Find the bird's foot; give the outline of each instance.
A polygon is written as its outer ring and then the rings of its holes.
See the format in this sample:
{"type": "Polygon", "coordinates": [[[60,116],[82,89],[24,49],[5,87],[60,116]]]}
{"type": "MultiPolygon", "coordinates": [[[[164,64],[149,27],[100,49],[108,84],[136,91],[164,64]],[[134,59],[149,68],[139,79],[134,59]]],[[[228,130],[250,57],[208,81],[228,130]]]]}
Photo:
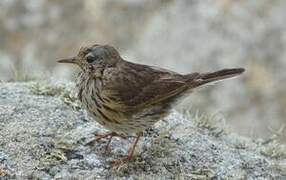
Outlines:
{"type": "Polygon", "coordinates": [[[118,169],[122,164],[128,163],[131,159],[132,160],[135,149],[136,146],[141,136],[143,136],[143,134],[144,133],[140,132],[138,133],[137,134],[137,135],[132,145],[129,150],[128,155],[118,160],[112,161],[111,164],[112,162],[112,166],[114,169],[118,169]]]}
{"type": "Polygon", "coordinates": [[[112,161],[111,162],[112,165],[111,165],[113,169],[119,169],[120,166],[126,163],[127,163],[132,160],[133,157],[129,155],[127,156],[126,156],[120,159],[112,161]]]}
{"type": "Polygon", "coordinates": [[[96,138],[88,143],[86,144],[89,145],[93,145],[103,139],[108,138],[108,141],[105,147],[105,153],[107,153],[111,151],[110,146],[109,148],[112,138],[115,137],[119,137],[123,139],[126,139],[127,137],[122,135],[115,132],[112,132],[108,133],[100,135],[96,135],[96,138]]]}

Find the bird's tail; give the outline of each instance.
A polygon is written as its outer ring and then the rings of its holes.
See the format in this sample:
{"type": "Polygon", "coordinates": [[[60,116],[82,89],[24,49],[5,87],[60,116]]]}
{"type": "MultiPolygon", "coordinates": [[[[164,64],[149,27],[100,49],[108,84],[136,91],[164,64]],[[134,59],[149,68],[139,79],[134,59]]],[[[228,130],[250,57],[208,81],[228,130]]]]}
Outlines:
{"type": "Polygon", "coordinates": [[[235,68],[231,69],[224,69],[219,71],[208,73],[197,74],[197,76],[193,77],[192,81],[191,83],[193,87],[196,87],[213,82],[219,81],[225,79],[231,78],[241,74],[245,71],[243,68],[235,68]]]}

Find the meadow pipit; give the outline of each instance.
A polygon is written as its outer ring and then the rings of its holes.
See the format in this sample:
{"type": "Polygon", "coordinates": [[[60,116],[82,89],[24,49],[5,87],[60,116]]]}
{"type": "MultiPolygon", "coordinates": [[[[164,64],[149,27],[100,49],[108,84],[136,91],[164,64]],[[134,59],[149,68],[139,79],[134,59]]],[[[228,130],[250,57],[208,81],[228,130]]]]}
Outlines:
{"type": "Polygon", "coordinates": [[[78,65],[81,69],[77,79],[78,98],[82,103],[84,107],[98,123],[112,132],[101,136],[97,140],[108,137],[109,139],[107,148],[113,136],[119,136],[122,134],[137,134],[133,144],[129,150],[129,155],[117,162],[125,162],[130,160],[133,155],[135,147],[143,131],[148,128],[161,119],[167,116],[173,106],[176,102],[196,88],[205,84],[236,76],[244,72],[244,68],[224,69],[219,71],[208,73],[201,73],[181,74],[164,69],[156,67],[133,63],[122,59],[119,53],[114,47],[107,45],[98,45],[82,48],[75,57],[59,60],[60,63],[72,63],[78,65]]]}

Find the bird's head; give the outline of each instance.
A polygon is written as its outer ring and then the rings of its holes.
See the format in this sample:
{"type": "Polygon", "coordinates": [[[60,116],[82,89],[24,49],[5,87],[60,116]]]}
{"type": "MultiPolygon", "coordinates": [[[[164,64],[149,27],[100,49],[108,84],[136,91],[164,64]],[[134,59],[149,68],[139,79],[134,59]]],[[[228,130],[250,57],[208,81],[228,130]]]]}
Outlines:
{"type": "Polygon", "coordinates": [[[107,45],[100,45],[96,44],[91,46],[81,48],[76,56],[59,60],[57,61],[60,63],[69,63],[78,65],[82,70],[95,69],[100,68],[111,67],[115,65],[121,58],[118,52],[114,47],[107,45]]]}

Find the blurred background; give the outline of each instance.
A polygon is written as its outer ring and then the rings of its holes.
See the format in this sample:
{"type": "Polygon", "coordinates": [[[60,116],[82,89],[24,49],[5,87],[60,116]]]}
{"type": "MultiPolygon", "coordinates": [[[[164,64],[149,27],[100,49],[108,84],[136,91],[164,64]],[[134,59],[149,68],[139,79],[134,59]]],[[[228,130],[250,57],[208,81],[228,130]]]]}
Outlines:
{"type": "MultiPolygon", "coordinates": [[[[10,81],[21,81],[52,77],[71,80],[76,69],[71,67],[57,64],[56,59],[72,56],[76,54],[80,47],[96,43],[113,45],[119,50],[123,58],[130,61],[159,66],[182,73],[211,71],[229,67],[245,67],[248,71],[241,77],[206,88],[201,89],[190,96],[179,108],[191,108],[194,112],[198,111],[208,114],[222,114],[233,132],[252,137],[267,137],[284,127],[286,120],[286,20],[286,0],[280,0],[172,0],[61,0],[0,0],[0,78],[1,82],[10,81]]],[[[282,131],[282,137],[286,138],[285,131],[282,131]]]]}

